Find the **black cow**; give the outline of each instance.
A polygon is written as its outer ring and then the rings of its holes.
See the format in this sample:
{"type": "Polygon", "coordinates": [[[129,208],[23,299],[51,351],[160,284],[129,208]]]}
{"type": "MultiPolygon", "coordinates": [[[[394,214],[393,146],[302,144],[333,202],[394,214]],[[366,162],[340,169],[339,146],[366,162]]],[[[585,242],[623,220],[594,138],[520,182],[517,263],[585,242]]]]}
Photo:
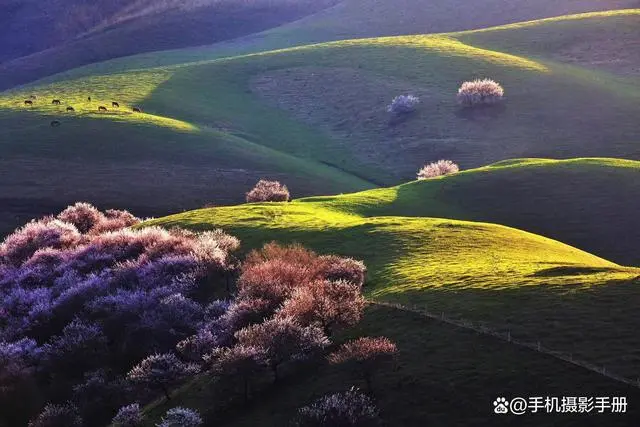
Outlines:
{"type": "Polygon", "coordinates": [[[140,113],[142,112],[140,108],[138,107],[133,107],[132,110],[134,112],[140,113]]]}
{"type": "Polygon", "coordinates": [[[62,124],[58,121],[56,120],[52,120],[54,121],[51,121],[50,126],[53,127],[58,127],[62,124]]]}
{"type": "Polygon", "coordinates": [[[66,111],[71,112],[75,111],[75,110],[72,106],[68,106],[66,109],[66,111]]]}
{"type": "Polygon", "coordinates": [[[89,96],[87,99],[87,101],[91,101],[91,97],[89,96]]]}
{"type": "Polygon", "coordinates": [[[99,106],[98,109],[98,111],[107,111],[107,108],[103,106],[99,106]]]}
{"type": "Polygon", "coordinates": [[[61,104],[60,100],[56,99],[54,99],[53,101],[52,99],[52,104],[55,105],[59,105],[61,104]]]}
{"type": "Polygon", "coordinates": [[[27,105],[32,106],[33,104],[34,103],[30,100],[25,100],[24,103],[24,105],[27,105]]]}
{"type": "Polygon", "coordinates": [[[112,102],[112,107],[120,108],[119,107],[119,103],[117,102],[112,102]]]}

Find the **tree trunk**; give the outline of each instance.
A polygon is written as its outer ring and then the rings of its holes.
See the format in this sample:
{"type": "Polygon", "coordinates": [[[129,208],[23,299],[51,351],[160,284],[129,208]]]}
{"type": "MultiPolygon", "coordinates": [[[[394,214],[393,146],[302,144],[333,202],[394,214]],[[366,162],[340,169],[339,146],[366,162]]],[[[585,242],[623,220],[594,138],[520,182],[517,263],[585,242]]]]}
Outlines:
{"type": "Polygon", "coordinates": [[[162,390],[167,400],[170,400],[171,398],[169,392],[169,391],[165,385],[161,385],[162,390]]]}
{"type": "Polygon", "coordinates": [[[367,390],[369,394],[373,394],[372,375],[369,373],[365,372],[364,375],[364,377],[366,385],[367,390]]]}

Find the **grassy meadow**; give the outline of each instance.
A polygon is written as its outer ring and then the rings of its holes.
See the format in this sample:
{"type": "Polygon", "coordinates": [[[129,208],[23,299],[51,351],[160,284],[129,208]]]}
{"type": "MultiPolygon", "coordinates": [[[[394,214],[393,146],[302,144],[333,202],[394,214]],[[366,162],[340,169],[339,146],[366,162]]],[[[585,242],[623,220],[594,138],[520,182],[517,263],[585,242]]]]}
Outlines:
{"type": "MultiPolygon", "coordinates": [[[[332,253],[364,260],[369,272],[364,291],[369,302],[363,322],[338,340],[358,335],[387,336],[397,342],[401,353],[396,370],[382,374],[376,399],[384,417],[400,425],[516,425],[521,426],[604,425],[599,416],[496,418],[491,403],[499,395],[624,395],[631,401],[631,415],[607,418],[606,425],[628,426],[637,415],[638,390],[557,359],[376,303],[396,303],[485,324],[523,341],[537,342],[632,379],[640,376],[640,338],[637,333],[640,274],[636,212],[640,198],[640,90],[635,40],[640,39],[640,9],[587,13],[473,30],[464,20],[444,22],[447,33],[407,35],[395,25],[382,29],[384,37],[362,24],[362,33],[337,41],[363,1],[350,0],[313,17],[257,35],[254,43],[241,39],[221,46],[151,53],[91,65],[0,93],[0,234],[6,234],[31,218],[59,210],[80,199],[102,208],[126,208],[140,216],[154,217],[141,224],[203,231],[220,228],[242,240],[242,254],[269,242],[298,242],[321,253],[332,253]],[[462,81],[489,76],[505,86],[506,100],[493,108],[465,109],[457,104],[455,95],[462,81]],[[294,198],[292,202],[239,204],[260,178],[279,180],[288,186],[294,198]],[[414,181],[423,163],[449,158],[463,167],[460,173],[428,180],[414,181]],[[401,119],[390,117],[385,107],[397,95],[410,93],[421,97],[418,111],[401,119]],[[33,94],[33,107],[23,104],[33,94]]],[[[304,367],[276,386],[259,392],[249,406],[220,407],[210,377],[200,376],[176,390],[172,402],[157,401],[146,408],[152,426],[169,407],[182,405],[200,410],[212,426],[286,426],[297,408],[326,393],[345,389],[356,382],[347,371],[321,363],[304,367]]],[[[395,11],[394,2],[375,2],[371,15],[380,18],[395,11]]],[[[520,11],[523,19],[539,16],[551,2],[544,1],[520,11]]],[[[484,15],[477,27],[501,24],[484,15]]],[[[602,2],[592,1],[584,10],[602,9],[602,2]]],[[[419,33],[446,31],[428,27],[419,33]]]]}
{"type": "Polygon", "coordinates": [[[569,43],[589,28],[607,28],[606,37],[630,38],[640,16],[636,10],[555,19],[478,32],[390,37],[340,41],[223,59],[109,74],[97,74],[32,85],[0,94],[1,139],[10,146],[3,159],[20,166],[1,184],[5,198],[16,210],[1,220],[3,230],[13,229],[25,215],[34,216],[50,209],[46,194],[34,185],[23,191],[30,172],[54,167],[57,156],[65,158],[59,168],[76,172],[64,182],[70,198],[87,198],[99,205],[123,206],[146,195],[148,181],[138,179],[141,173],[154,173],[163,183],[163,195],[172,202],[160,207],[156,197],[140,206],[141,215],[162,215],[177,210],[198,208],[209,203],[237,203],[260,176],[276,178],[288,183],[296,196],[340,193],[410,181],[422,162],[444,157],[453,159],[466,169],[513,157],[576,157],[607,156],[633,159],[638,157],[637,140],[640,93],[633,77],[617,76],[597,68],[561,62],[552,53],[560,48],[549,47],[546,56],[533,55],[517,40],[521,31],[547,33],[553,28],[569,43]],[[488,75],[504,84],[508,98],[502,108],[472,112],[457,107],[454,94],[463,80],[488,75]],[[127,181],[126,189],[118,185],[115,197],[89,186],[93,170],[101,170],[109,166],[88,164],[97,152],[103,158],[121,158],[135,168],[114,170],[101,182],[127,181]],[[419,110],[405,121],[393,122],[384,108],[397,93],[414,93],[422,97],[419,110]],[[22,103],[31,94],[38,96],[33,109],[22,103]],[[513,31],[515,43],[507,49],[503,43],[513,31]],[[61,120],[62,127],[54,129],[48,125],[51,120],[61,120]],[[129,107],[140,106],[144,114],[133,114],[129,107]],[[97,106],[105,104],[109,111],[98,115],[97,106]],[[50,101],[59,97],[63,105],[50,106],[50,101]],[[111,109],[111,100],[121,103],[120,109],[111,109]],[[75,107],[76,113],[64,112],[67,105],[75,107]],[[150,158],[159,161],[157,166],[148,163],[150,158]],[[29,204],[35,208],[21,214],[29,204]]]}

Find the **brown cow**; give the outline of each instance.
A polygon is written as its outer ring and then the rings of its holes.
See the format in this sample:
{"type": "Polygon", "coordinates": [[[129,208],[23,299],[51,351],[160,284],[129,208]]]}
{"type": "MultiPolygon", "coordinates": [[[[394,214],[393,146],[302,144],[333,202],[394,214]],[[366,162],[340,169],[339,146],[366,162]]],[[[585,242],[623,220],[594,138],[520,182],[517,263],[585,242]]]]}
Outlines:
{"type": "Polygon", "coordinates": [[[56,120],[52,120],[54,121],[51,121],[50,126],[53,127],[58,127],[62,124],[58,121],[56,120]]]}
{"type": "Polygon", "coordinates": [[[53,101],[52,99],[52,104],[55,105],[59,105],[61,104],[60,100],[56,99],[54,99],[53,101]]]}
{"type": "Polygon", "coordinates": [[[66,111],[71,112],[75,111],[75,110],[72,106],[68,106],[66,109],[66,111]]]}
{"type": "Polygon", "coordinates": [[[32,106],[33,104],[34,103],[30,100],[25,100],[24,103],[24,105],[27,105],[32,106]]]}
{"type": "Polygon", "coordinates": [[[103,106],[99,106],[98,109],[98,111],[107,111],[107,108],[103,106]]]}
{"type": "Polygon", "coordinates": [[[120,108],[119,107],[119,103],[117,102],[112,102],[112,107],[120,108]]]}
{"type": "Polygon", "coordinates": [[[134,112],[140,113],[142,112],[140,108],[138,107],[133,107],[132,110],[134,112]]]}

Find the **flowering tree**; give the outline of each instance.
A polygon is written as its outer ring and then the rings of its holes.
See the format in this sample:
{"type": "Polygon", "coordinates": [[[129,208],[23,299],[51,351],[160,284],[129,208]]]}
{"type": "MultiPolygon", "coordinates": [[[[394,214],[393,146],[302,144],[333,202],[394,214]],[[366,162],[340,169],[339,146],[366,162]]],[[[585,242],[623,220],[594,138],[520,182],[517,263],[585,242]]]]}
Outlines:
{"type": "Polygon", "coordinates": [[[465,107],[469,107],[481,105],[490,105],[495,104],[502,100],[504,96],[504,90],[500,84],[490,79],[476,79],[476,80],[464,82],[458,90],[457,98],[459,103],[465,107]]]}
{"type": "Polygon", "coordinates": [[[393,360],[398,352],[395,344],[385,337],[369,338],[371,337],[364,337],[343,344],[339,349],[328,357],[331,364],[345,364],[351,367],[362,376],[366,383],[369,392],[373,392],[373,379],[375,372],[389,365],[393,360]]]}
{"type": "Polygon", "coordinates": [[[79,319],[75,319],[64,328],[61,335],[52,337],[48,343],[43,346],[43,350],[46,355],[47,363],[52,369],[59,373],[65,373],[68,375],[72,373],[81,373],[93,368],[99,367],[103,363],[107,350],[107,340],[98,324],[85,322],[79,319]]]}
{"type": "Polygon", "coordinates": [[[310,405],[299,409],[297,418],[294,425],[298,427],[368,427],[379,426],[381,423],[378,410],[370,398],[359,392],[357,389],[353,388],[345,392],[327,395],[317,400],[310,405]]]}
{"type": "Polygon", "coordinates": [[[96,208],[90,204],[82,202],[77,203],[68,207],[60,213],[57,217],[60,220],[67,223],[72,224],[77,228],[80,233],[87,233],[92,229],[100,222],[106,219],[105,215],[96,208]]]}
{"type": "Polygon", "coordinates": [[[38,405],[39,391],[35,376],[37,372],[36,363],[41,357],[42,351],[34,339],[24,338],[14,342],[0,342],[0,408],[11,408],[11,411],[0,411],[0,425],[24,425],[38,405]]]}
{"type": "Polygon", "coordinates": [[[79,415],[76,407],[70,403],[66,403],[61,405],[47,404],[41,413],[29,423],[29,427],[82,427],[83,422],[79,415]]]}
{"type": "Polygon", "coordinates": [[[197,373],[199,369],[196,365],[181,362],[174,354],[170,353],[152,355],[143,360],[130,371],[127,375],[128,380],[135,384],[139,384],[152,389],[158,389],[162,391],[167,399],[170,400],[169,388],[188,377],[197,373]]]}
{"type": "Polygon", "coordinates": [[[188,408],[176,407],[167,411],[160,424],[156,425],[159,427],[199,427],[203,424],[203,420],[197,411],[188,408]]]}
{"type": "Polygon", "coordinates": [[[274,376],[274,381],[278,381],[278,367],[287,361],[304,359],[314,352],[327,346],[329,341],[319,328],[310,326],[306,327],[301,326],[291,318],[275,318],[259,324],[250,326],[237,332],[236,337],[240,345],[256,348],[263,351],[265,363],[271,368],[274,376]]]}
{"type": "Polygon", "coordinates": [[[455,163],[449,160],[439,160],[439,161],[424,165],[418,172],[417,177],[420,181],[421,180],[452,174],[459,172],[459,166],[455,163]]]}
{"type": "Polygon", "coordinates": [[[419,98],[413,95],[400,95],[395,97],[392,101],[387,107],[387,112],[397,114],[407,114],[415,111],[417,107],[420,102],[419,98]]]}
{"type": "Polygon", "coordinates": [[[359,286],[363,286],[366,278],[366,265],[361,261],[346,257],[341,257],[334,255],[319,256],[320,268],[320,275],[324,278],[331,281],[338,281],[342,280],[350,282],[359,286]]]}
{"type": "Polygon", "coordinates": [[[248,402],[251,382],[252,379],[263,371],[266,363],[265,358],[265,350],[258,348],[239,344],[229,348],[220,348],[205,357],[212,365],[212,371],[217,375],[224,378],[236,381],[241,380],[244,402],[248,402]]]}
{"type": "Polygon", "coordinates": [[[257,202],[285,202],[290,200],[290,194],[288,188],[284,185],[277,181],[260,180],[251,191],[246,194],[246,201],[250,203],[257,202]]]}
{"type": "Polygon", "coordinates": [[[307,287],[296,289],[292,295],[282,306],[277,314],[278,318],[294,318],[304,325],[320,325],[328,337],[338,330],[353,326],[358,323],[361,318],[366,302],[360,291],[360,287],[350,282],[344,281],[317,280],[307,287]]]}
{"type": "Polygon", "coordinates": [[[140,407],[138,403],[134,403],[129,405],[121,407],[116,415],[111,422],[114,427],[141,427],[143,424],[143,416],[140,410],[140,407]]]}
{"type": "Polygon", "coordinates": [[[45,218],[38,221],[32,221],[8,236],[0,246],[0,256],[6,264],[17,266],[26,261],[39,249],[45,248],[60,249],[69,248],[79,243],[81,235],[74,225],[50,218],[45,218]]]}

